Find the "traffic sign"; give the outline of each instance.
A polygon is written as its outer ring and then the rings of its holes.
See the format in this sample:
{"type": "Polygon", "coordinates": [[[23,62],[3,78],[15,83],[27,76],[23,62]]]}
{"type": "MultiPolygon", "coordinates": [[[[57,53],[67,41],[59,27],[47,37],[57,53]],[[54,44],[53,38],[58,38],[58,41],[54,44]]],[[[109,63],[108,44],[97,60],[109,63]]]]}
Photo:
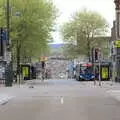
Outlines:
{"type": "Polygon", "coordinates": [[[116,40],[115,43],[115,48],[120,48],[120,40],[116,40]]]}
{"type": "Polygon", "coordinates": [[[42,58],[41,56],[41,61],[47,61],[48,60],[47,57],[43,56],[42,58]]]}
{"type": "Polygon", "coordinates": [[[7,40],[7,30],[3,29],[2,32],[2,40],[7,40]]]}

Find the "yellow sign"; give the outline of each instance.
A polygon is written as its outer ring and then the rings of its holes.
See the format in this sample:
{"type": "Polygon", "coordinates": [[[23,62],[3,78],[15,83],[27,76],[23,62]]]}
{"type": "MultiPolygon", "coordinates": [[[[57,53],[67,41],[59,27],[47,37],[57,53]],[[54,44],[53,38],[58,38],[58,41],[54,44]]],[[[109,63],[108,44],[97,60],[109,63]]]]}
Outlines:
{"type": "Polygon", "coordinates": [[[116,48],[120,48],[120,40],[116,40],[115,42],[115,46],[116,48]]]}
{"type": "Polygon", "coordinates": [[[48,60],[47,57],[41,57],[41,61],[47,61],[48,60]]]}
{"type": "Polygon", "coordinates": [[[24,77],[28,77],[29,71],[28,72],[28,67],[23,67],[23,75],[24,77]]]}
{"type": "Polygon", "coordinates": [[[102,70],[102,77],[103,79],[107,79],[108,77],[108,68],[103,67],[102,70]]]}

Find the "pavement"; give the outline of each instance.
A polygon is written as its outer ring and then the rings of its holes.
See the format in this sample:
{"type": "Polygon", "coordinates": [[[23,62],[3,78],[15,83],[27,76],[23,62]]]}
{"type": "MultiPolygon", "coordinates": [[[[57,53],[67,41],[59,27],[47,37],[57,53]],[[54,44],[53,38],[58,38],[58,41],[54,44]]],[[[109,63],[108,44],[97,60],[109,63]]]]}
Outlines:
{"type": "Polygon", "coordinates": [[[10,101],[10,100],[14,98],[13,96],[10,96],[6,94],[0,94],[0,105],[4,105],[10,101]]]}
{"type": "Polygon", "coordinates": [[[119,116],[120,106],[120,99],[117,98],[120,96],[120,84],[118,83],[113,83],[111,86],[111,82],[102,82],[102,87],[101,85],[100,87],[98,82],[94,87],[94,82],[80,82],[73,80],[47,80],[43,82],[42,82],[38,80],[34,80],[36,81],[31,81],[27,82],[23,85],[15,85],[11,88],[7,88],[1,87],[0,90],[0,99],[10,99],[4,103],[3,102],[0,106],[0,118],[3,120],[35,120],[41,120],[39,119],[46,120],[78,120],[120,120],[120,114],[119,116]]]}

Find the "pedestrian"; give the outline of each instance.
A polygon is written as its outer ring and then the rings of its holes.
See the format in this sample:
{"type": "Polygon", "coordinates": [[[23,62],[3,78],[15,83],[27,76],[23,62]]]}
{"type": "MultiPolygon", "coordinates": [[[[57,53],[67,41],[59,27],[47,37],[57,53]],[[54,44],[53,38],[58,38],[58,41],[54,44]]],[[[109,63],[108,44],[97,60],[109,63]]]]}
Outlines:
{"type": "Polygon", "coordinates": [[[17,73],[18,72],[14,71],[14,75],[15,83],[17,83],[17,73]]]}
{"type": "Polygon", "coordinates": [[[96,66],[95,73],[95,79],[98,80],[99,78],[99,72],[97,67],[96,66]]]}

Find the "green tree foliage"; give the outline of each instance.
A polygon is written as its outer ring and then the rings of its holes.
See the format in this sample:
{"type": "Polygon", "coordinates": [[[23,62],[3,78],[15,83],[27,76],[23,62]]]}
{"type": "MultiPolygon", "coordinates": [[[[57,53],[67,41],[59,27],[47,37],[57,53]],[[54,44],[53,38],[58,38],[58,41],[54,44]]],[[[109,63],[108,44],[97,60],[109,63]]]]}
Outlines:
{"type": "MultiPolygon", "coordinates": [[[[49,48],[48,49],[48,44],[49,40],[51,37],[51,31],[53,31],[53,27],[55,23],[56,16],[57,10],[55,6],[53,5],[52,1],[48,0],[10,0],[10,32],[12,44],[12,47],[14,51],[15,54],[17,52],[16,48],[20,47],[20,50],[21,56],[29,56],[33,57],[36,56],[40,56],[41,54],[45,54],[49,48]]],[[[0,21],[1,27],[6,27],[5,14],[6,5],[5,7],[6,2],[5,1],[7,0],[0,0],[1,7],[0,8],[0,21]]]]}
{"type": "Polygon", "coordinates": [[[103,40],[95,39],[97,38],[105,35],[107,31],[108,25],[106,21],[101,15],[96,12],[92,11],[83,10],[75,13],[74,14],[68,22],[63,25],[61,29],[61,33],[63,37],[63,39],[69,43],[71,47],[68,47],[67,51],[71,52],[72,51],[75,56],[75,54],[78,55],[83,54],[87,56],[88,57],[90,57],[90,52],[92,47],[94,47],[97,43],[97,46],[100,46],[99,42],[103,40]],[[74,47],[74,51],[72,45],[72,41],[74,41],[74,39],[77,43],[76,47],[74,47]],[[71,48],[72,46],[72,49],[69,48],[71,48]]]}

